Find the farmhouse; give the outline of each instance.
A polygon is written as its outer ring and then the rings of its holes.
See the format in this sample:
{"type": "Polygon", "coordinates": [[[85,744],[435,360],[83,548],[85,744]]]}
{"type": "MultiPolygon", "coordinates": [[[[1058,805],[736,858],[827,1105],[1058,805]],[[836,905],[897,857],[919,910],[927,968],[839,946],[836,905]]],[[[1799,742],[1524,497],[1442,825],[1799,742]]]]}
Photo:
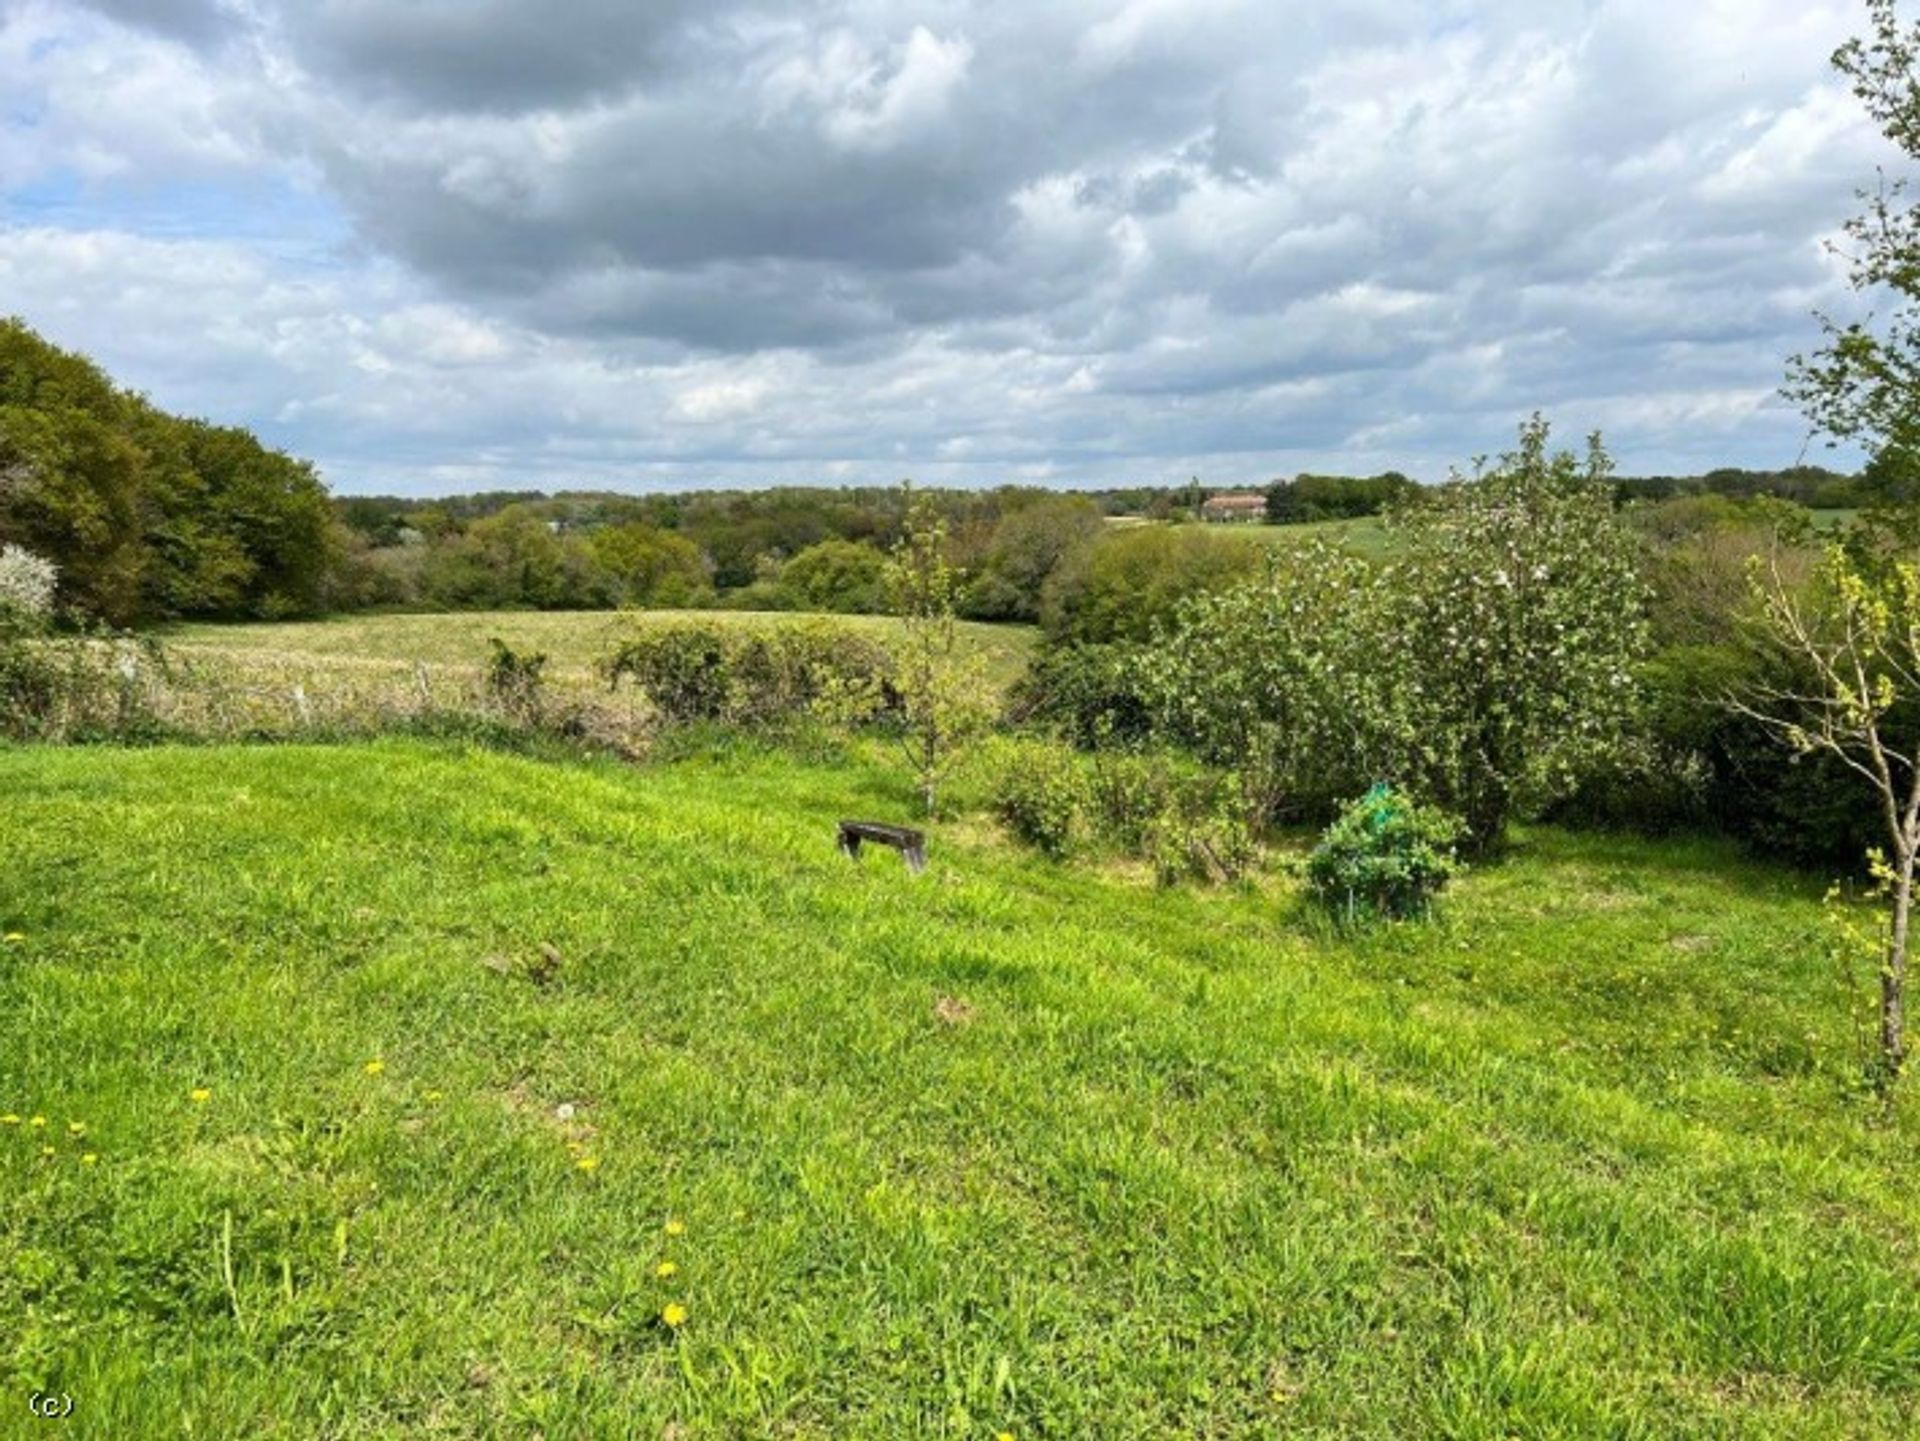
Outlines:
{"type": "Polygon", "coordinates": [[[1210,497],[1204,502],[1201,509],[1202,517],[1206,522],[1260,522],[1266,519],[1266,496],[1257,492],[1222,494],[1210,497]]]}

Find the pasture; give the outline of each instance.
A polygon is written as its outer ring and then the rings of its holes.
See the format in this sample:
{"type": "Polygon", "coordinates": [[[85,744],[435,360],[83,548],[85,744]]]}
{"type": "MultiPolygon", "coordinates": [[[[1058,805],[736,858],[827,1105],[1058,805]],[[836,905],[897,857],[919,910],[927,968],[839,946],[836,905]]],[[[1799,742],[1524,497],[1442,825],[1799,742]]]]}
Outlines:
{"type": "MultiPolygon", "coordinates": [[[[1707,843],[1526,831],[1508,859],[1468,874],[1436,921],[1342,940],[1312,921],[1281,863],[1240,889],[1157,891],[1125,868],[1056,865],[1007,844],[977,811],[935,828],[930,872],[913,880],[889,852],[852,864],[832,849],[835,817],[906,814],[905,782],[863,744],[784,753],[743,741],[654,767],[542,762],[442,744],[0,751],[0,995],[11,1037],[0,1053],[0,1309],[8,1390],[73,1394],[71,1434],[95,1436],[1580,1437],[1868,1438],[1909,1434],[1920,1396],[1920,1118],[1858,1096],[1860,1058],[1815,883],[1707,843]]],[[[559,648],[564,618],[528,617],[527,638],[559,648]]]]}

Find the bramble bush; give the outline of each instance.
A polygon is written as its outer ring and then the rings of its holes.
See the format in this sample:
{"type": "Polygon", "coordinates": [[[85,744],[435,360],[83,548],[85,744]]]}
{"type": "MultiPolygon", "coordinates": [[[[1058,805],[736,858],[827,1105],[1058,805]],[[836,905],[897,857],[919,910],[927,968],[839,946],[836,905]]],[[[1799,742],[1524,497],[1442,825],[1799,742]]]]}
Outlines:
{"type": "Polygon", "coordinates": [[[1147,860],[1163,886],[1187,880],[1221,884],[1244,876],[1258,855],[1239,780],[1169,754],[1110,750],[1088,755],[1053,738],[998,738],[982,761],[993,777],[992,810],[1013,835],[1056,859],[1087,847],[1147,860]]]}
{"type": "Polygon", "coordinates": [[[1457,869],[1453,848],[1463,830],[1460,822],[1439,809],[1419,804],[1382,782],[1346,808],[1326,830],[1306,862],[1305,872],[1310,892],[1328,911],[1347,923],[1376,918],[1404,919],[1425,915],[1457,869]]]}
{"type": "Polygon", "coordinates": [[[831,704],[843,721],[862,722],[886,718],[898,711],[894,658],[884,646],[849,628],[830,624],[785,626],[760,632],[721,622],[690,621],[651,625],[625,642],[602,665],[611,686],[630,679],[644,691],[662,720],[672,725],[700,722],[758,725],[799,717],[831,704]]]}

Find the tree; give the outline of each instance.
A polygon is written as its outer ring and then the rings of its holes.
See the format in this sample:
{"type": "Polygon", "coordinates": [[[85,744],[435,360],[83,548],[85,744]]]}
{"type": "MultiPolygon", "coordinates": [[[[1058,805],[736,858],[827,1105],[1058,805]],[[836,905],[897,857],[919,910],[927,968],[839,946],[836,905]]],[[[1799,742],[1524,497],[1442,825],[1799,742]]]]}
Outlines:
{"type": "Polygon", "coordinates": [[[1878,1079],[1883,1089],[1891,1089],[1905,1065],[1904,993],[1916,857],[1920,855],[1920,738],[1910,723],[1911,709],[1920,702],[1920,565],[1902,555],[1867,556],[1842,544],[1829,544],[1810,584],[1794,585],[1776,560],[1755,568],[1758,643],[1782,662],[1779,669],[1800,678],[1788,685],[1750,683],[1727,699],[1730,707],[1780,734],[1796,751],[1834,756],[1871,789],[1882,818],[1888,850],[1871,855],[1872,866],[1889,902],[1888,931],[1880,974],[1878,1079]],[[1900,710],[1909,712],[1906,726],[1895,721],[1900,710]]]}
{"type": "MultiPolygon", "coordinates": [[[[1905,181],[1882,176],[1876,188],[1858,192],[1865,210],[1845,223],[1845,244],[1833,248],[1847,261],[1852,288],[1864,295],[1879,292],[1895,301],[1895,310],[1883,318],[1869,316],[1843,325],[1826,315],[1819,316],[1828,344],[1812,356],[1791,359],[1786,393],[1797,400],[1816,428],[1835,442],[1857,443],[1874,459],[1887,452],[1908,456],[1920,447],[1920,210],[1907,200],[1905,181]]],[[[1885,135],[1908,156],[1920,160],[1920,24],[1902,26],[1894,0],[1867,0],[1868,33],[1845,42],[1831,59],[1885,135]]],[[[1900,480],[1911,461],[1889,467],[1900,480]]]]}
{"type": "Polygon", "coordinates": [[[946,525],[933,501],[906,488],[907,517],[903,536],[894,549],[887,575],[889,592],[903,631],[897,681],[903,715],[902,740],[926,816],[936,816],[940,784],[959,753],[989,718],[985,681],[977,661],[959,649],[955,607],[959,579],[945,555],[946,525]]]}
{"type": "Polygon", "coordinates": [[[980,575],[975,577],[965,596],[966,613],[978,619],[1033,621],[1039,617],[1043,591],[1050,577],[1076,552],[1092,545],[1105,529],[1105,521],[1092,501],[1082,496],[1051,496],[1010,509],[995,526],[980,575]]]}
{"type": "Polygon", "coordinates": [[[684,537],[644,522],[635,521],[601,528],[589,534],[586,543],[615,604],[641,606],[685,606],[708,588],[706,569],[698,548],[684,537]]]}
{"type": "Polygon", "coordinates": [[[1459,816],[1470,849],[1496,847],[1512,814],[1535,809],[1568,792],[1587,768],[1614,755],[1625,742],[1647,635],[1634,538],[1613,511],[1607,454],[1595,436],[1584,459],[1550,449],[1548,425],[1537,416],[1521,428],[1519,447],[1474,481],[1460,480],[1396,519],[1404,535],[1396,556],[1373,565],[1323,546],[1303,547],[1251,585],[1185,606],[1178,632],[1159,645],[1146,666],[1158,708],[1171,732],[1215,761],[1246,768],[1255,793],[1281,813],[1309,817],[1376,781],[1388,781],[1459,816]]]}
{"type": "Polygon", "coordinates": [[[1590,436],[1585,456],[1551,449],[1548,423],[1537,414],[1520,427],[1518,447],[1473,481],[1458,480],[1397,518],[1405,538],[1403,558],[1377,571],[1373,650],[1390,693],[1380,714],[1396,733],[1390,739],[1395,778],[1461,817],[1470,849],[1497,845],[1511,814],[1535,809],[1569,792],[1582,772],[1621,749],[1635,707],[1637,670],[1647,651],[1646,589],[1638,571],[1638,543],[1612,505],[1611,461],[1598,435],[1590,436]]]}
{"type": "Polygon", "coordinates": [[[885,609],[887,555],[867,543],[832,539],[804,548],[781,568],[777,585],[790,594],[798,609],[858,614],[871,613],[885,609]]]}

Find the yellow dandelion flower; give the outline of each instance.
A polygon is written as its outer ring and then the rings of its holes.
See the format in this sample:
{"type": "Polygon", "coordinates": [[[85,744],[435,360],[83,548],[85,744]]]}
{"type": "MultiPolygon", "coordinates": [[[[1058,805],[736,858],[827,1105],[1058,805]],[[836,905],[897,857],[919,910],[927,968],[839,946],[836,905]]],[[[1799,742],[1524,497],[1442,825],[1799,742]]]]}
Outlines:
{"type": "Polygon", "coordinates": [[[67,1130],[70,1136],[78,1137],[85,1135],[87,1128],[84,1122],[73,1121],[68,1124],[67,1130]]]}
{"type": "Polygon", "coordinates": [[[24,943],[26,936],[18,932],[7,932],[4,937],[4,941],[8,944],[17,944],[24,943]]]}
{"type": "Polygon", "coordinates": [[[655,1275],[663,1279],[670,1278],[678,1273],[678,1265],[673,1260],[663,1260],[655,1267],[655,1275]]]}
{"type": "Polygon", "coordinates": [[[366,1062],[362,1070],[369,1076],[379,1076],[385,1069],[385,1064],[383,1060],[376,1058],[366,1062]]]}
{"type": "Polygon", "coordinates": [[[660,1314],[661,1321],[670,1328],[677,1329],[685,1323],[688,1317],[687,1307],[678,1302],[670,1302],[663,1307],[660,1314]]]}
{"type": "Polygon", "coordinates": [[[97,1153],[87,1152],[80,1157],[80,1164],[87,1166],[96,1165],[99,1159],[97,1153]]]}
{"type": "Polygon", "coordinates": [[[444,1093],[437,1089],[426,1091],[424,1099],[429,1103],[436,1103],[443,1099],[444,1093]]]}
{"type": "Polygon", "coordinates": [[[51,1146],[43,1146],[41,1152],[42,1157],[53,1157],[56,1153],[55,1148],[51,1146]]]}
{"type": "Polygon", "coordinates": [[[196,1104],[205,1104],[211,1099],[212,1091],[208,1088],[203,1087],[193,1089],[189,1094],[189,1099],[196,1104]]]}
{"type": "Polygon", "coordinates": [[[30,1127],[37,1128],[42,1128],[46,1126],[47,1122],[45,1115],[34,1115],[28,1123],[30,1127]]]}
{"type": "Polygon", "coordinates": [[[0,1125],[16,1125],[20,1124],[20,1118],[18,1114],[14,1113],[8,1113],[4,1115],[0,1115],[0,1125]]]}
{"type": "Polygon", "coordinates": [[[996,1441],[1015,1441],[1014,1433],[1007,1431],[1002,1431],[996,1434],[996,1441]]]}
{"type": "Polygon", "coordinates": [[[584,1172],[590,1172],[596,1169],[599,1163],[598,1158],[588,1155],[584,1155],[579,1157],[575,1163],[576,1168],[584,1172]]]}
{"type": "Polygon", "coordinates": [[[665,1224],[665,1233],[670,1236],[679,1236],[685,1233],[685,1224],[677,1218],[670,1218],[665,1224]]]}

